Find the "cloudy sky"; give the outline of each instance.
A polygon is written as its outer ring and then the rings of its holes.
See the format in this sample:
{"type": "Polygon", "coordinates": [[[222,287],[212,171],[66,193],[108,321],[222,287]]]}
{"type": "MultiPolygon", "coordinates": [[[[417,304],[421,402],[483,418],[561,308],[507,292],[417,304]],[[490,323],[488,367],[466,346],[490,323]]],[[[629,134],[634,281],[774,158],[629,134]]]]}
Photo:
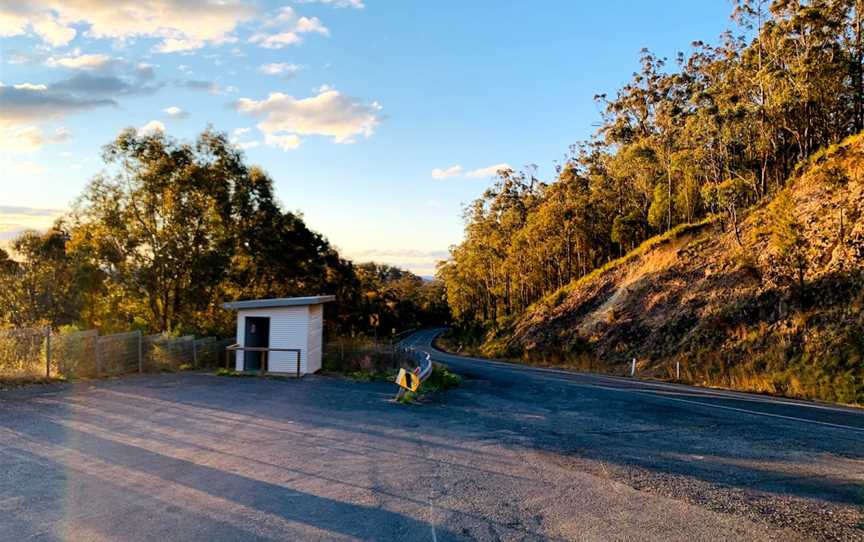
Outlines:
{"type": "Polygon", "coordinates": [[[615,90],[638,66],[638,51],[644,46],[669,57],[695,39],[713,40],[728,24],[728,0],[506,2],[499,0],[448,1],[370,0],[301,0],[277,2],[245,0],[0,0],[0,244],[25,228],[43,228],[70,205],[92,175],[100,170],[100,148],[125,127],[162,131],[189,140],[209,124],[232,135],[251,163],[259,164],[274,177],[278,196],[286,209],[301,211],[310,225],[324,234],[350,258],[388,262],[428,275],[450,245],[461,240],[461,206],[480,195],[502,163],[518,169],[533,162],[546,177],[571,144],[590,135],[599,116],[592,95],[615,90]]]}

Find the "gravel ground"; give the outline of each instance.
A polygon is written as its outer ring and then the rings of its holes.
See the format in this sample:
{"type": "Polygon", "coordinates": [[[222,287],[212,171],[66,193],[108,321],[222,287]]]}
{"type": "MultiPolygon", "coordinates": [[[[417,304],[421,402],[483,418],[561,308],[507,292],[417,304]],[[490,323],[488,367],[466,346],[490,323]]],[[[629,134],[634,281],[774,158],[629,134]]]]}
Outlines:
{"type": "MultiPolygon", "coordinates": [[[[857,412],[707,395],[689,388],[667,389],[587,375],[569,375],[434,354],[466,377],[461,388],[444,392],[419,405],[393,404],[394,387],[387,383],[359,383],[322,375],[284,381],[191,374],[156,375],[0,392],[0,540],[606,540],[864,540],[864,414],[857,412]],[[734,411],[744,405],[763,414],[734,411]]],[[[427,347],[432,335],[422,332],[409,341],[427,347]]]]}

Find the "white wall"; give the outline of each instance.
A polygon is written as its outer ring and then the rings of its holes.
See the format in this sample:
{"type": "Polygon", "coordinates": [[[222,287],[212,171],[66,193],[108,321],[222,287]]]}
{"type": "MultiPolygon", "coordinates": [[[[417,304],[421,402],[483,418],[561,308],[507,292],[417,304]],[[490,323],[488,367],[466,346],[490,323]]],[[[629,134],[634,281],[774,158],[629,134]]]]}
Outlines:
{"type": "MultiPolygon", "coordinates": [[[[238,343],[243,347],[245,339],[245,317],[270,317],[270,348],[292,348],[301,350],[301,373],[309,372],[307,367],[309,351],[309,306],[296,306],[261,309],[242,309],[238,311],[237,326],[237,335],[238,343]]],[[[296,352],[269,352],[269,372],[296,373],[296,352]]],[[[243,350],[237,352],[236,363],[236,370],[243,370],[243,350]]],[[[318,363],[320,365],[320,357],[318,363]]]]}
{"type": "Polygon", "coordinates": [[[323,305],[310,305],[309,311],[308,346],[308,365],[310,373],[315,372],[321,369],[322,355],[323,325],[323,305]]]}

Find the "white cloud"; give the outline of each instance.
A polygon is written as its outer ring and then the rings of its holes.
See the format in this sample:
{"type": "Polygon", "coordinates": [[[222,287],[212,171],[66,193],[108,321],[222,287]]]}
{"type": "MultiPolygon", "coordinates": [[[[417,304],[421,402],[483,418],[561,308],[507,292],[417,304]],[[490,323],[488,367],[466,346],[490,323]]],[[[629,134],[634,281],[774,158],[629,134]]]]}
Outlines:
{"type": "Polygon", "coordinates": [[[301,33],[317,33],[325,36],[329,36],[330,32],[328,28],[324,26],[322,22],[316,17],[309,18],[305,17],[300,17],[296,24],[296,32],[301,33]]]}
{"type": "MultiPolygon", "coordinates": [[[[267,99],[258,101],[247,98],[240,98],[236,103],[236,108],[241,113],[263,117],[257,128],[269,136],[283,137],[287,135],[320,135],[332,137],[335,143],[353,143],[356,136],[370,137],[381,120],[380,112],[382,108],[377,102],[367,104],[331,89],[308,98],[298,99],[284,93],[271,93],[267,99]]],[[[271,139],[266,142],[280,141],[279,146],[285,149],[285,144],[294,140],[271,139]]],[[[299,136],[295,142],[299,145],[299,136]]]]}
{"type": "Polygon", "coordinates": [[[302,43],[302,39],[296,32],[283,32],[278,34],[268,35],[259,33],[252,36],[249,41],[252,43],[259,44],[261,47],[271,49],[280,49],[290,45],[302,43]]]}
{"type": "Polygon", "coordinates": [[[346,256],[357,262],[365,262],[374,261],[407,269],[417,274],[431,276],[435,275],[437,263],[448,258],[450,253],[446,250],[424,250],[392,248],[346,251],[346,256]]]}
{"type": "Polygon", "coordinates": [[[75,25],[83,23],[89,26],[84,35],[91,38],[104,38],[122,41],[143,37],[162,39],[156,51],[169,52],[198,48],[207,44],[220,44],[232,40],[231,32],[242,22],[255,14],[254,4],[241,0],[113,0],[29,0],[25,2],[3,2],[0,6],[0,36],[20,35],[31,32],[41,37],[46,44],[56,47],[68,44],[76,35],[75,25]]]}
{"type": "Polygon", "coordinates": [[[466,176],[472,178],[481,178],[492,177],[497,175],[499,171],[504,170],[509,170],[513,168],[507,163],[502,163],[496,165],[490,166],[483,168],[476,169],[467,173],[466,176]]]}
{"type": "Polygon", "coordinates": [[[48,89],[47,85],[42,84],[22,83],[13,85],[13,88],[17,90],[38,91],[44,91],[48,89]]]}
{"type": "Polygon", "coordinates": [[[277,11],[276,15],[268,18],[265,22],[265,26],[274,26],[291,22],[296,16],[295,10],[289,6],[283,6],[277,11]]]}
{"type": "Polygon", "coordinates": [[[10,153],[21,153],[34,152],[38,150],[43,146],[47,144],[56,144],[65,142],[71,139],[71,133],[67,129],[62,127],[58,128],[51,134],[44,134],[41,128],[34,126],[4,126],[0,128],[0,150],[10,153]]]}
{"type": "Polygon", "coordinates": [[[257,147],[261,145],[261,143],[262,142],[253,140],[253,141],[235,143],[240,148],[244,150],[257,147]]]}
{"type": "MultiPolygon", "coordinates": [[[[36,208],[17,206],[0,205],[0,248],[10,249],[9,242],[28,230],[44,231],[49,229],[56,219],[64,215],[66,211],[59,209],[36,208]]],[[[33,162],[11,162],[0,159],[0,167],[10,181],[14,180],[18,182],[32,182],[31,177],[40,176],[48,171],[42,166],[33,162]]]]}
{"type": "Polygon", "coordinates": [[[45,14],[30,23],[33,32],[40,36],[46,43],[54,47],[65,46],[75,38],[77,32],[73,27],[59,23],[57,19],[51,15],[45,14]]]}
{"type": "Polygon", "coordinates": [[[280,148],[283,150],[292,150],[298,148],[300,144],[300,138],[295,134],[280,135],[276,134],[266,133],[265,138],[265,143],[270,146],[280,148]]]}
{"type": "Polygon", "coordinates": [[[432,170],[432,177],[435,179],[444,179],[460,175],[462,172],[462,167],[459,165],[455,165],[450,167],[442,169],[440,168],[436,168],[432,170]]]}
{"type": "Polygon", "coordinates": [[[329,29],[316,17],[297,17],[295,11],[290,7],[283,7],[278,11],[277,15],[270,17],[263,26],[270,28],[279,28],[274,33],[257,32],[250,37],[249,42],[257,44],[262,48],[278,49],[302,43],[303,39],[301,34],[316,33],[325,36],[331,35],[329,29]]]}
{"type": "MultiPolygon", "coordinates": [[[[247,141],[241,141],[241,138],[251,132],[251,128],[247,127],[233,129],[230,141],[239,148],[244,150],[254,148],[259,146],[263,143],[257,140],[247,141]]],[[[294,148],[299,144],[299,140],[292,146],[290,140],[286,140],[282,143],[287,146],[286,150],[294,148]]],[[[271,139],[272,140],[267,142],[273,146],[279,146],[279,141],[271,139]]]]}
{"type": "Polygon", "coordinates": [[[155,52],[164,53],[183,52],[203,48],[206,42],[204,40],[187,38],[166,38],[152,50],[155,52]]]}
{"type": "Polygon", "coordinates": [[[350,7],[356,9],[361,9],[366,8],[362,0],[298,0],[298,3],[304,4],[313,3],[318,3],[327,5],[331,5],[338,8],[345,8],[350,7]]]}
{"type": "Polygon", "coordinates": [[[301,66],[295,64],[283,63],[271,63],[262,65],[259,69],[260,72],[269,75],[280,75],[286,77],[293,77],[301,68],[301,66]]]}
{"type": "Polygon", "coordinates": [[[103,54],[74,54],[61,57],[49,57],[45,63],[50,67],[62,67],[72,69],[86,69],[90,70],[103,68],[111,62],[111,58],[107,55],[103,54]]]}
{"type": "Polygon", "coordinates": [[[153,134],[157,132],[161,132],[164,133],[166,129],[164,123],[157,120],[151,120],[151,121],[142,126],[138,129],[138,133],[144,135],[149,134],[153,134]]]}
{"type": "Polygon", "coordinates": [[[176,106],[172,106],[163,109],[162,111],[168,116],[172,118],[179,119],[186,118],[190,115],[188,112],[176,106]]]}

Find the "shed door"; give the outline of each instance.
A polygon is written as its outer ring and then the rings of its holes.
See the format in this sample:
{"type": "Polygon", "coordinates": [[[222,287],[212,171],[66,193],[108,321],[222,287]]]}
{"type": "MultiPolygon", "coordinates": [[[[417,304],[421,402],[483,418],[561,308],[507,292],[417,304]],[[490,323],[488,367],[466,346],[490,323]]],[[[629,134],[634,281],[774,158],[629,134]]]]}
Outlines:
{"type": "MultiPolygon", "coordinates": [[[[269,348],[270,317],[245,317],[245,324],[244,347],[250,347],[269,348]]],[[[244,358],[245,370],[261,370],[262,366],[263,352],[255,351],[244,351],[244,358]]]]}

